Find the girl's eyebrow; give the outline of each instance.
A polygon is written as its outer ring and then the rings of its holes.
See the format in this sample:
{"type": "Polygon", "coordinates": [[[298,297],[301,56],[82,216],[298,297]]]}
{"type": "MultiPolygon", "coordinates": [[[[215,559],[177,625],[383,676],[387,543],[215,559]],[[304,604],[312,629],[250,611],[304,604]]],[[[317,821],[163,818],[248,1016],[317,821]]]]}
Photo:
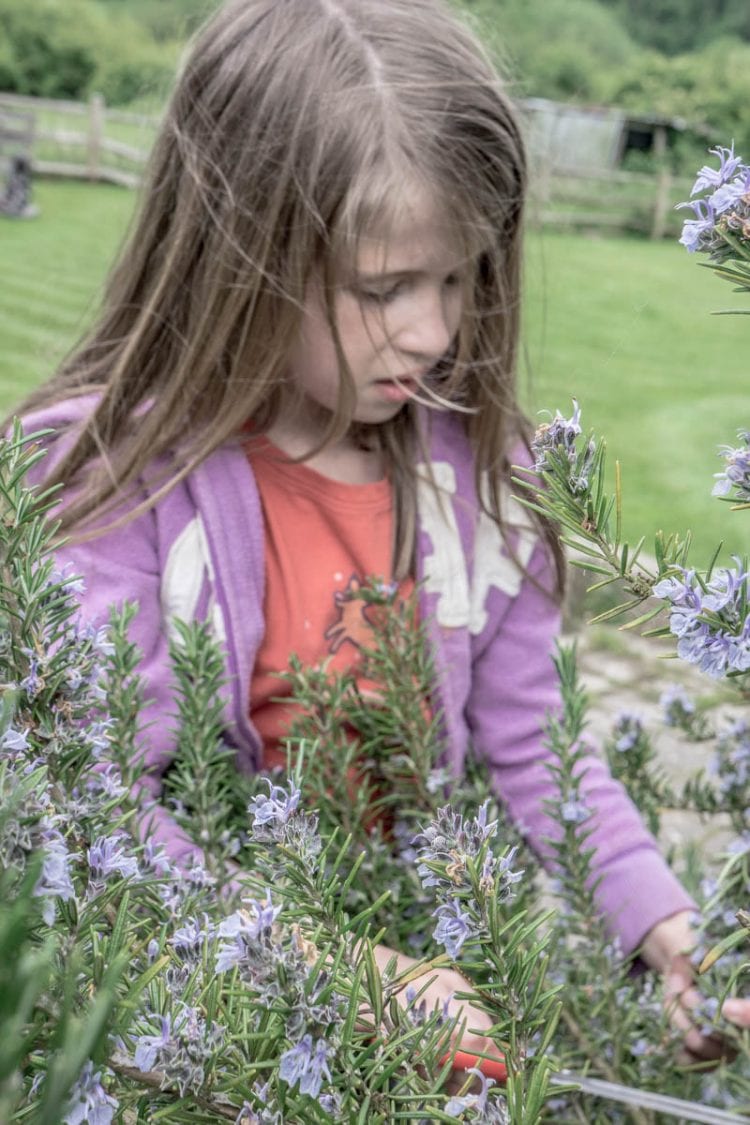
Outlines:
{"type": "Polygon", "coordinates": [[[390,281],[424,272],[416,269],[405,269],[390,271],[361,272],[355,269],[351,274],[357,281],[364,282],[390,281]]]}
{"type": "MultiPolygon", "coordinates": [[[[397,270],[369,271],[360,271],[354,268],[351,277],[358,282],[368,283],[373,282],[387,282],[416,276],[425,275],[431,272],[428,268],[404,268],[397,270]]],[[[460,272],[462,266],[457,264],[442,271],[449,274],[460,272]]]]}

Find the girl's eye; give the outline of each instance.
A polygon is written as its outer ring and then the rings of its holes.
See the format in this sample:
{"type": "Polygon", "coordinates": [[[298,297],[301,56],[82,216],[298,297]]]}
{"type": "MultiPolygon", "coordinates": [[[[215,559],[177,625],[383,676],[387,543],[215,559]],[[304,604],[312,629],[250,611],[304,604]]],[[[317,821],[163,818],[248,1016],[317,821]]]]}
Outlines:
{"type": "Polygon", "coordinates": [[[400,282],[395,285],[385,290],[374,290],[360,289],[358,292],[360,299],[368,303],[385,305],[396,298],[399,294],[403,292],[405,282],[400,282]]]}
{"type": "MultiPolygon", "coordinates": [[[[396,299],[403,294],[409,284],[409,280],[401,280],[387,289],[369,289],[359,287],[356,291],[357,295],[360,300],[370,304],[384,306],[396,299]]],[[[454,289],[460,286],[462,277],[457,273],[452,273],[446,277],[443,283],[446,289],[454,289]]]]}

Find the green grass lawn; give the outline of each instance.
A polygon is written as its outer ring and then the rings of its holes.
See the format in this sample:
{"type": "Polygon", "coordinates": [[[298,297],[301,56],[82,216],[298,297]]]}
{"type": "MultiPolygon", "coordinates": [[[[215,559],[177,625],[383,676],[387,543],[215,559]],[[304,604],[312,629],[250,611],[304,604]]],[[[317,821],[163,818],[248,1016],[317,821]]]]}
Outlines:
{"type": "MultiPolygon", "coordinates": [[[[742,317],[715,317],[712,310],[744,306],[731,290],[672,242],[656,244],[634,239],[592,238],[549,230],[530,236],[527,257],[527,298],[525,398],[530,411],[558,408],[568,414],[572,396],[581,401],[584,424],[606,437],[610,456],[622,462],[626,533],[632,535],[693,528],[696,538],[695,561],[706,560],[717,539],[724,538],[728,551],[750,552],[750,520],[710,497],[714,473],[723,466],[716,454],[717,445],[733,442],[737,428],[750,426],[746,355],[750,334],[750,322],[742,317]]],[[[77,183],[39,182],[34,193],[42,214],[32,221],[0,220],[0,408],[7,410],[50,371],[84,328],[110,260],[125,230],[136,197],[122,188],[77,183]]]]}
{"type": "Polygon", "coordinates": [[[135,195],[120,187],[72,182],[42,181],[35,186],[34,198],[40,209],[39,217],[32,220],[14,220],[0,217],[0,269],[4,281],[0,288],[0,409],[9,410],[30,388],[47,376],[83,330],[110,262],[123,235],[133,208],[135,195]]]}
{"type": "Polygon", "coordinates": [[[695,532],[695,561],[706,560],[721,538],[729,553],[750,551],[750,523],[746,514],[730,512],[728,505],[711,497],[713,474],[724,467],[716,452],[719,444],[734,442],[737,428],[750,426],[747,352],[750,344],[750,318],[712,316],[714,310],[744,307],[741,298],[675,243],[588,237],[546,231],[530,240],[527,256],[528,294],[526,340],[530,381],[525,397],[531,411],[557,408],[568,415],[573,396],[582,404],[583,423],[605,437],[610,458],[622,464],[625,531],[632,538],[644,533],[652,541],[655,530],[695,532]]]}

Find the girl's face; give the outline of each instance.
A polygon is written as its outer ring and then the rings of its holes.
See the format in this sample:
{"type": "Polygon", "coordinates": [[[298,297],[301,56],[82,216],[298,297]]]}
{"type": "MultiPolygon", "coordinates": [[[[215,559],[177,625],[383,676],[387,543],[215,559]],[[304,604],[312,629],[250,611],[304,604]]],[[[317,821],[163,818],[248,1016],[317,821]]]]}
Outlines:
{"type": "MultiPolygon", "coordinates": [[[[417,391],[453,343],[461,321],[466,267],[460,251],[450,233],[450,224],[426,193],[415,194],[403,220],[382,233],[375,231],[362,239],[354,266],[340,268],[333,297],[333,309],[342,348],[354,383],[356,398],[354,421],[375,424],[390,420],[417,391]]],[[[297,440],[308,439],[313,445],[322,431],[321,413],[314,406],[334,410],[338,400],[340,374],[335,345],[326,313],[322,283],[312,283],[306,299],[301,330],[290,354],[289,376],[302,394],[299,408],[290,405],[280,420],[285,430],[293,427],[297,440]]]]}

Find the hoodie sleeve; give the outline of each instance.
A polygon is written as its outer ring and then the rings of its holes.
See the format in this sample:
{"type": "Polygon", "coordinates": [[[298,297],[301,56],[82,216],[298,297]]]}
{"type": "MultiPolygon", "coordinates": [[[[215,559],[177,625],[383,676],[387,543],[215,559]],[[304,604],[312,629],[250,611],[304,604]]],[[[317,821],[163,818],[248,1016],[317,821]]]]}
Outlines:
{"type": "MultiPolygon", "coordinates": [[[[559,625],[559,612],[552,598],[544,591],[552,586],[550,561],[547,549],[537,544],[529,566],[529,575],[503,611],[498,593],[494,590],[495,615],[488,599],[489,622],[474,642],[472,681],[467,717],[476,751],[489,763],[493,786],[536,851],[549,863],[550,849],[546,837],[560,838],[560,826],[547,814],[544,802],[554,796],[555,786],[547,767],[552,755],[545,745],[544,714],[560,710],[559,688],[551,657],[559,625]]],[[[593,832],[587,844],[595,849],[594,876],[601,880],[595,893],[611,933],[619,937],[624,952],[632,953],[655,924],[682,910],[695,908],[692,901],[669,868],[623,787],[612,778],[604,761],[591,749],[584,761],[583,793],[587,804],[595,811],[593,832]]]]}
{"type": "Polygon", "coordinates": [[[159,802],[162,789],[162,776],[172,760],[175,748],[176,708],[166,632],[163,625],[160,600],[161,580],[155,514],[150,511],[86,543],[64,545],[55,553],[59,565],[84,579],[84,590],[80,597],[81,615],[96,626],[107,623],[111,606],[120,607],[125,601],[138,603],[138,610],[130,627],[130,639],[143,653],[138,669],[143,682],[145,705],[141,714],[143,749],[138,763],[142,768],[137,784],[137,798],[143,809],[140,834],[162,844],[171,860],[183,866],[203,854],[159,802]]]}
{"type": "MultiPolygon", "coordinates": [[[[130,639],[143,652],[138,671],[142,677],[146,704],[141,714],[142,751],[138,764],[141,769],[135,796],[143,811],[140,821],[140,834],[162,844],[171,860],[183,867],[203,854],[160,803],[163,775],[175,752],[176,709],[166,633],[161,606],[161,566],[156,513],[151,510],[84,543],[65,543],[54,552],[59,569],[83,579],[84,591],[78,595],[82,617],[97,627],[107,623],[111,606],[119,607],[126,601],[138,604],[138,611],[130,627],[130,639]]],[[[30,484],[42,483],[69,447],[77,427],[94,404],[92,398],[70,400],[24,419],[25,432],[53,431],[52,436],[46,436],[47,456],[31,473],[30,484]]]]}

